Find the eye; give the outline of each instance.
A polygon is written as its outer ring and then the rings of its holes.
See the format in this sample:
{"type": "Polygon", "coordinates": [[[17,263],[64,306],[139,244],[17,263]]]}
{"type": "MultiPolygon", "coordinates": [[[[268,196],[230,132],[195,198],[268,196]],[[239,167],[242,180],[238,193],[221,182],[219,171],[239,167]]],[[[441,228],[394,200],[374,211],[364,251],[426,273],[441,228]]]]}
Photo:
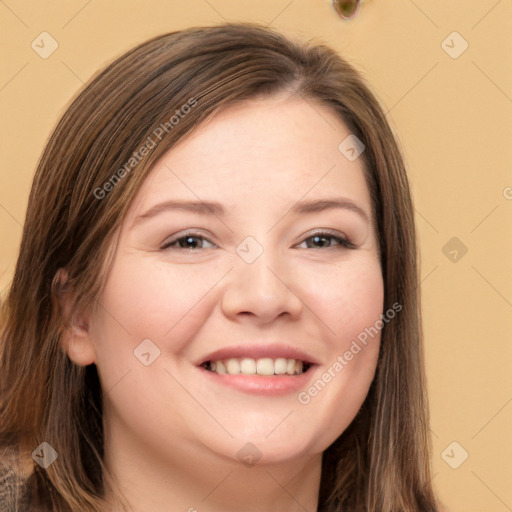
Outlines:
{"type": "Polygon", "coordinates": [[[305,239],[302,243],[306,243],[307,248],[315,248],[313,244],[319,244],[316,248],[331,248],[335,247],[329,242],[334,240],[338,245],[344,247],[348,249],[355,249],[356,247],[351,241],[346,238],[342,236],[338,236],[339,233],[334,234],[334,233],[327,231],[318,231],[311,236],[305,239]],[[312,244],[307,242],[311,240],[312,244]]]}
{"type": "MultiPolygon", "coordinates": [[[[334,234],[328,231],[319,231],[304,240],[302,243],[306,243],[307,248],[333,248],[337,245],[349,249],[354,249],[357,247],[346,238],[338,233],[334,234]],[[334,240],[335,244],[332,243],[334,240]]],[[[192,250],[209,248],[204,246],[204,242],[211,244],[212,248],[216,246],[198,233],[192,233],[187,233],[177,238],[172,239],[164,244],[161,248],[162,250],[171,248],[192,250]]]]}
{"type": "Polygon", "coordinates": [[[178,249],[187,249],[192,250],[204,248],[198,246],[198,240],[212,244],[212,246],[216,246],[211,242],[207,241],[204,237],[197,233],[187,233],[179,237],[169,241],[164,244],[161,249],[166,249],[174,247],[178,249]]]}

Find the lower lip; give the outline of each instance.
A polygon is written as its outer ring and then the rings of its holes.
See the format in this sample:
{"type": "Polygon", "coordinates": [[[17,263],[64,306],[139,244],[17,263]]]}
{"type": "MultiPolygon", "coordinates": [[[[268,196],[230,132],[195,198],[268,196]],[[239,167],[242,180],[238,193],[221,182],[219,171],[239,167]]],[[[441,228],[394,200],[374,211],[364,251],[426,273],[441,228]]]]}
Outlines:
{"type": "Polygon", "coordinates": [[[316,365],[311,365],[306,372],[299,375],[289,376],[285,375],[265,376],[237,374],[239,375],[221,374],[199,367],[200,371],[210,380],[246,393],[268,396],[280,396],[296,392],[305,387],[312,376],[316,365]]]}

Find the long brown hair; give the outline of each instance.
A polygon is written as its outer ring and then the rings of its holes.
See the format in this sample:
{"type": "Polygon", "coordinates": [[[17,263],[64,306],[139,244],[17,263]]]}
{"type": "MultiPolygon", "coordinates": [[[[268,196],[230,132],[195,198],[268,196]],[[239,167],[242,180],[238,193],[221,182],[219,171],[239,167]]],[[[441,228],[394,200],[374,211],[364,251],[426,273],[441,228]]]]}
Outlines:
{"type": "Polygon", "coordinates": [[[365,401],[353,422],[324,453],[318,510],[324,512],[395,512],[399,511],[436,512],[438,507],[431,483],[429,421],[424,365],[416,238],[411,194],[401,152],[380,105],[356,70],[334,51],[320,43],[293,41],[274,31],[252,23],[231,23],[212,27],[192,28],[156,37],[125,53],[93,78],[71,104],[58,123],[43,152],[33,182],[14,276],[4,304],[0,364],[0,441],[13,458],[25,462],[40,443],[47,442],[61,455],[45,471],[36,463],[26,474],[24,500],[32,509],[57,511],[80,510],[100,511],[108,475],[103,463],[102,392],[94,363],[83,368],[72,363],[61,346],[63,331],[72,320],[60,309],[58,295],[73,290],[75,312],[88,306],[97,307],[119,225],[134,197],[155,162],[175,144],[216,113],[239,102],[259,96],[284,92],[320,102],[336,112],[348,128],[367,147],[362,155],[377,231],[385,293],[384,311],[396,303],[402,306],[401,313],[383,327],[377,371],[365,401]],[[155,143],[143,156],[135,152],[151,140],[155,143]],[[62,285],[58,268],[66,268],[70,279],[62,285]]]}

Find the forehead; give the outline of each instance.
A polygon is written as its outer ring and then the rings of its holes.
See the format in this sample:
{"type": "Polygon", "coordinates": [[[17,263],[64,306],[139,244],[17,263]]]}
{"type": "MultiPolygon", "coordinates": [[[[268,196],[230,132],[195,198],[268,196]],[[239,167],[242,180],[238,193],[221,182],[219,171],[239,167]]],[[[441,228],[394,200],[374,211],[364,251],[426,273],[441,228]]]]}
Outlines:
{"type": "Polygon", "coordinates": [[[361,158],[351,161],[339,150],[339,146],[351,133],[333,109],[315,100],[281,96],[252,100],[227,108],[202,125],[165,154],[156,164],[138,192],[128,214],[127,222],[131,224],[140,212],[159,202],[174,198],[220,201],[231,214],[252,208],[254,213],[263,206],[281,212],[283,208],[303,199],[315,199],[342,195],[355,200],[370,213],[371,207],[361,158]]]}

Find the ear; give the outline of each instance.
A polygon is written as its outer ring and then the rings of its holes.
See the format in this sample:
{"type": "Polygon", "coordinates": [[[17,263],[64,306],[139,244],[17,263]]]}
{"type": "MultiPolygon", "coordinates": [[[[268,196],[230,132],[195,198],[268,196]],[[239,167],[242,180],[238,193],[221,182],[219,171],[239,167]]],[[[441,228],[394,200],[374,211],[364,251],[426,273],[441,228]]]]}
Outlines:
{"type": "Polygon", "coordinates": [[[54,277],[53,283],[62,316],[62,320],[64,327],[61,340],[63,349],[74,363],[80,366],[86,366],[96,361],[96,354],[95,347],[90,332],[90,318],[89,313],[76,310],[74,302],[74,291],[69,283],[69,276],[68,271],[64,268],[59,268],[54,277]]]}

